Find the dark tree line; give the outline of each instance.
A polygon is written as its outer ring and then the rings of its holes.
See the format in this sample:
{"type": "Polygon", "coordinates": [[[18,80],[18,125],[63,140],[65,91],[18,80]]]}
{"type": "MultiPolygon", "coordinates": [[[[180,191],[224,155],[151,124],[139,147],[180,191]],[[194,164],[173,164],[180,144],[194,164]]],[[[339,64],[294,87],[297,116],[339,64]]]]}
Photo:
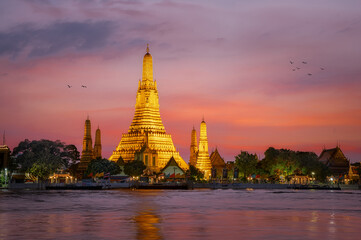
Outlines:
{"type": "Polygon", "coordinates": [[[79,157],[80,155],[75,145],[67,145],[59,140],[54,141],[42,139],[43,140],[36,140],[30,141],[26,138],[24,141],[20,142],[18,146],[14,148],[11,157],[11,162],[12,170],[18,170],[24,172],[30,173],[37,177],[41,180],[45,180],[53,173],[59,170],[65,170],[75,164],[79,162],[79,157]]]}
{"type": "Polygon", "coordinates": [[[86,176],[92,175],[95,176],[95,174],[102,173],[107,174],[105,173],[110,173],[110,175],[115,175],[121,173],[121,171],[122,171],[120,167],[117,163],[110,161],[107,159],[102,159],[98,158],[100,159],[95,159],[91,161],[88,165],[87,169],[85,173],[86,176]]]}
{"type": "Polygon", "coordinates": [[[287,176],[295,174],[302,174],[311,176],[313,172],[315,177],[318,181],[324,181],[329,174],[329,169],[325,165],[318,161],[318,158],[316,154],[312,152],[306,152],[294,151],[287,149],[277,149],[270,147],[265,152],[265,157],[260,162],[255,154],[251,154],[242,151],[239,155],[235,156],[235,164],[241,175],[240,177],[246,177],[252,174],[257,174],[268,177],[270,176],[278,178],[280,175],[287,176]]]}

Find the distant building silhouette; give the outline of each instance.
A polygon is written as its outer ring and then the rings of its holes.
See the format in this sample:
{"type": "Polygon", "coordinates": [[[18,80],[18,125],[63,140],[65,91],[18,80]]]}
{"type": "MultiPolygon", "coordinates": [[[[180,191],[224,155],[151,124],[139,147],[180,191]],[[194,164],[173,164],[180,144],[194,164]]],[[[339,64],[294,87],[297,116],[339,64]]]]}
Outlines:
{"type": "Polygon", "coordinates": [[[219,153],[217,148],[212,152],[210,156],[211,164],[212,164],[212,168],[216,170],[216,177],[221,177],[223,173],[223,168],[224,170],[226,168],[226,164],[224,160],[219,153]]]}
{"type": "Polygon", "coordinates": [[[10,157],[10,149],[7,145],[3,144],[5,145],[0,145],[0,170],[3,169],[8,168],[10,157]]]}
{"type": "Polygon", "coordinates": [[[348,174],[350,167],[350,163],[348,159],[346,158],[341,149],[337,146],[336,148],[328,149],[324,149],[320,155],[318,159],[321,163],[325,164],[329,168],[331,172],[335,177],[338,176],[348,174]]]}
{"type": "Polygon", "coordinates": [[[78,173],[78,177],[81,178],[88,166],[91,161],[92,160],[98,158],[102,158],[102,152],[101,154],[102,149],[101,142],[101,132],[99,128],[96,131],[94,149],[92,145],[91,128],[91,122],[88,116],[85,122],[82,152],[80,160],[80,162],[77,169],[78,173]]]}
{"type": "Polygon", "coordinates": [[[100,158],[102,158],[102,154],[101,137],[101,132],[99,128],[99,125],[98,128],[96,131],[95,138],[95,142],[93,151],[94,157],[95,159],[100,158]]]}
{"type": "Polygon", "coordinates": [[[193,126],[193,129],[191,135],[191,140],[190,153],[190,157],[189,164],[193,166],[196,166],[197,158],[198,149],[197,144],[197,135],[196,131],[193,126]]]}
{"type": "Polygon", "coordinates": [[[3,169],[8,168],[10,157],[10,148],[6,145],[5,136],[5,132],[4,130],[3,135],[2,145],[0,145],[0,170],[3,169]]]}
{"type": "Polygon", "coordinates": [[[88,165],[92,159],[94,159],[92,144],[91,129],[91,123],[89,119],[89,117],[88,116],[85,122],[84,132],[83,145],[82,153],[79,166],[78,167],[78,171],[82,173],[84,173],[88,166],[88,165]]]}

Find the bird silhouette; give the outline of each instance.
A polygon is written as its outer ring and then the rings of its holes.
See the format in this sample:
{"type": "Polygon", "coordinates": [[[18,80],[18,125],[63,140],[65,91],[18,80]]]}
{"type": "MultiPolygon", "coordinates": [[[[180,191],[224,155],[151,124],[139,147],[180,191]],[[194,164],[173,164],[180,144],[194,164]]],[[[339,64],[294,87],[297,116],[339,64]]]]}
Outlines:
{"type": "Polygon", "coordinates": [[[80,86],[83,88],[87,88],[87,86],[83,85],[80,86]]]}
{"type": "Polygon", "coordinates": [[[295,62],[291,61],[290,60],[290,64],[293,64],[295,62]]]}
{"type": "Polygon", "coordinates": [[[321,70],[326,70],[322,67],[320,67],[321,70]]]}
{"type": "Polygon", "coordinates": [[[303,64],[307,64],[307,62],[306,61],[302,61],[303,64]]]}
{"type": "Polygon", "coordinates": [[[292,69],[292,71],[296,71],[296,69],[292,69]]]}
{"type": "Polygon", "coordinates": [[[299,67],[295,67],[298,69],[296,70],[300,70],[300,68],[299,67]]]}
{"type": "Polygon", "coordinates": [[[310,73],[308,73],[308,76],[312,76],[312,74],[310,73]]]}
{"type": "Polygon", "coordinates": [[[71,88],[73,86],[67,85],[68,88],[71,88]]]}

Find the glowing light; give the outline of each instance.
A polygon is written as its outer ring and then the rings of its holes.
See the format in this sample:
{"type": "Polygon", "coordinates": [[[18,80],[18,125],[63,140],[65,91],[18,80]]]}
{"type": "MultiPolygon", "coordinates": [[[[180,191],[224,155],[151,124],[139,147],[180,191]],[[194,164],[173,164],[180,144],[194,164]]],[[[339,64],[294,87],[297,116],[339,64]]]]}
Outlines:
{"type": "Polygon", "coordinates": [[[153,171],[157,172],[167,164],[172,156],[182,169],[188,169],[188,165],[179,154],[174,145],[170,134],[166,134],[160,115],[159,108],[159,100],[156,82],[153,79],[152,57],[147,48],[147,52],[144,57],[143,62],[143,72],[142,79],[139,83],[137,92],[134,117],[127,133],[123,134],[120,142],[116,149],[108,160],[117,161],[121,156],[125,162],[132,161],[136,159],[141,160],[153,171]]]}

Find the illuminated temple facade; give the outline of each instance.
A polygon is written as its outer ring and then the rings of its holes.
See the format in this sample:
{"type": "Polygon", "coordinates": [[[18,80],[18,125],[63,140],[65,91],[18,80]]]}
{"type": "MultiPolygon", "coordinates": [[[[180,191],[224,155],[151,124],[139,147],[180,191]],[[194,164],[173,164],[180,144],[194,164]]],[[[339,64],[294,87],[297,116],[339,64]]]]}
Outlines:
{"type": "Polygon", "coordinates": [[[209,154],[208,148],[207,127],[205,122],[203,118],[203,120],[200,126],[200,131],[199,144],[197,148],[197,137],[196,130],[193,128],[191,135],[190,159],[190,165],[192,165],[196,167],[203,172],[206,179],[208,179],[211,173],[211,170],[212,166],[209,154]]]}
{"type": "Polygon", "coordinates": [[[153,80],[153,69],[152,58],[147,45],[147,50],[143,60],[143,65],[142,80],[139,80],[135,107],[135,112],[133,120],[129,128],[128,133],[124,133],[118,146],[109,159],[112,161],[116,161],[121,158],[126,162],[137,160],[143,161],[148,168],[156,172],[158,172],[166,165],[172,156],[182,169],[188,169],[188,165],[179,154],[174,145],[170,134],[167,134],[164,127],[160,116],[159,107],[159,100],[156,81],[153,80]]]}
{"type": "Polygon", "coordinates": [[[91,123],[89,117],[85,120],[84,132],[83,145],[82,149],[82,153],[79,166],[78,165],[78,170],[80,174],[84,173],[87,168],[89,163],[94,159],[98,158],[102,158],[101,148],[101,135],[99,127],[96,131],[95,141],[94,148],[92,146],[91,127],[91,123]]]}

